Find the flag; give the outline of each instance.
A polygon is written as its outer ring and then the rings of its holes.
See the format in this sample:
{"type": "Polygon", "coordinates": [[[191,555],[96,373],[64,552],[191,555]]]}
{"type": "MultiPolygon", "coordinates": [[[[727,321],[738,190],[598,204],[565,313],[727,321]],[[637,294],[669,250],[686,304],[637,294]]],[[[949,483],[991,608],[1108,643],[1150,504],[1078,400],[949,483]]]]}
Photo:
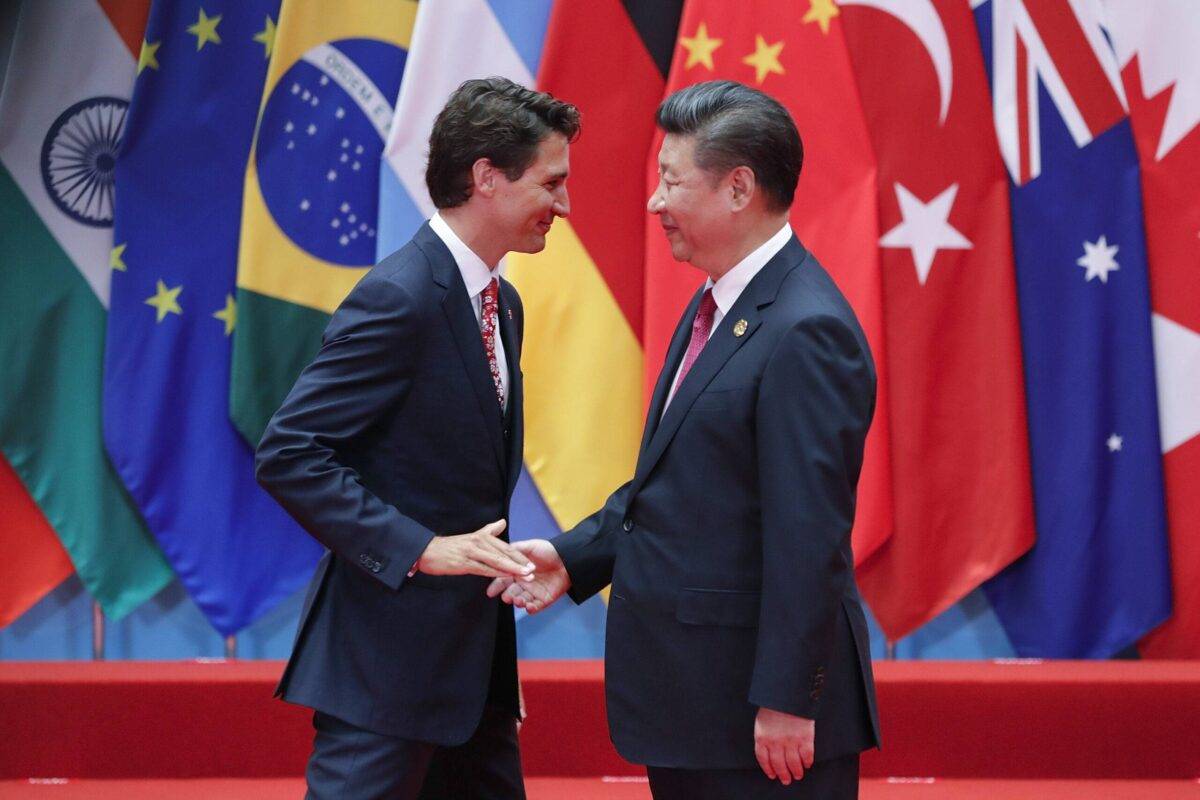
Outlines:
{"type": "Polygon", "coordinates": [[[538,77],[538,88],[579,106],[583,122],[582,134],[571,147],[570,216],[554,225],[540,255],[511,254],[508,274],[521,293],[526,313],[524,360],[526,406],[525,464],[558,529],[567,530],[602,505],[609,494],[633,475],[642,426],[644,402],[642,393],[643,251],[647,196],[642,164],[654,134],[654,112],[662,97],[666,68],[680,13],[677,3],[600,1],[593,3],[558,3],[552,12],[538,77]],[[596,70],[621,69],[620,81],[601,79],[596,70]]]}
{"type": "Polygon", "coordinates": [[[304,366],[314,357],[330,315],[376,259],[380,158],[392,119],[418,4],[410,0],[382,3],[365,0],[351,2],[283,0],[260,111],[261,120],[245,173],[241,239],[237,276],[239,325],[234,341],[229,414],[245,439],[254,445],[304,366]]]}
{"type": "MultiPolygon", "coordinates": [[[[857,564],[863,562],[893,534],[889,402],[889,363],[885,349],[875,189],[875,162],[857,94],[837,6],[829,0],[806,0],[797,11],[774,0],[754,0],[733,5],[715,0],[690,0],[685,6],[668,92],[708,79],[729,78],[759,88],[781,102],[793,116],[803,141],[806,155],[790,218],[797,235],[828,271],[854,308],[872,349],[878,377],[877,409],[867,440],[852,541],[857,564]]],[[[646,303],[645,320],[646,386],[650,388],[662,367],[670,337],[685,304],[706,276],[691,267],[675,263],[657,224],[647,230],[646,303]]],[[[650,180],[656,181],[659,138],[649,153],[650,180]]]]}
{"type": "Polygon", "coordinates": [[[51,527],[7,461],[0,457],[0,508],[4,508],[4,518],[0,526],[0,549],[6,556],[0,562],[0,628],[6,627],[74,572],[70,560],[51,527]]]}
{"type": "MultiPolygon", "coordinates": [[[[109,295],[110,264],[120,264],[120,252],[112,247],[113,162],[121,139],[146,4],[110,5],[108,13],[93,0],[39,0],[24,3],[20,10],[0,104],[0,352],[5,372],[0,387],[0,449],[64,545],[84,586],[110,618],[120,618],[171,582],[171,572],[106,458],[102,442],[100,405],[104,336],[109,295]]],[[[37,532],[45,530],[26,513],[31,525],[26,558],[45,559],[42,589],[63,571],[58,549],[37,532]]]]}
{"type": "Polygon", "coordinates": [[[986,584],[984,588],[1016,651],[1024,657],[1105,658],[1129,646],[1170,615],[1171,605],[1147,267],[1138,161],[1117,63],[1100,24],[1099,2],[991,0],[976,7],[975,16],[989,74],[999,148],[1009,173],[1014,245],[1023,344],[1037,539],[1032,551],[986,584]]]}
{"type": "Polygon", "coordinates": [[[500,76],[532,88],[552,0],[537,0],[523,4],[519,17],[528,22],[516,35],[506,25],[512,15],[502,15],[512,4],[485,0],[451,0],[419,6],[413,28],[411,54],[406,65],[380,168],[379,218],[376,257],[379,261],[402,247],[435,211],[424,181],[429,139],[435,119],[454,90],[467,79],[500,76]],[[449,44],[464,41],[467,36],[474,42],[470,48],[449,44]]]}
{"type": "Polygon", "coordinates": [[[1200,174],[1200,61],[1194,48],[1200,39],[1200,14],[1190,0],[1158,0],[1150,5],[1105,1],[1106,29],[1122,71],[1140,163],[1150,275],[1153,330],[1175,611],[1171,619],[1140,643],[1143,656],[1162,658],[1200,658],[1200,435],[1200,292],[1200,196],[1196,192],[1195,177],[1200,174]]]}
{"type": "Polygon", "coordinates": [[[148,23],[123,147],[115,169],[119,195],[114,231],[121,264],[113,276],[104,375],[104,427],[106,447],[118,471],[186,590],[219,634],[232,635],[275,607],[308,580],[321,549],[254,480],[253,453],[228,419],[230,343],[240,315],[233,295],[237,261],[242,179],[274,33],[278,0],[155,0],[148,23]]]}
{"type": "Polygon", "coordinates": [[[1021,348],[1006,177],[997,146],[987,81],[971,10],[959,0],[906,4],[843,0],[840,15],[853,61],[857,84],[878,164],[879,258],[882,268],[891,387],[890,412],[896,523],[893,537],[858,569],[858,580],[870,607],[890,640],[895,641],[942,613],[1031,547],[1034,531],[1021,348]]]}

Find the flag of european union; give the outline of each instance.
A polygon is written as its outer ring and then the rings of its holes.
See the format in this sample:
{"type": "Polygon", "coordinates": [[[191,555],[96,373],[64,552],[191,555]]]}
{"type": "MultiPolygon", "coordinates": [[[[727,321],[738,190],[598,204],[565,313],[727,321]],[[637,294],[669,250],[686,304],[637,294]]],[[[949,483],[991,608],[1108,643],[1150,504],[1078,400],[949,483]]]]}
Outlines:
{"type": "Polygon", "coordinates": [[[1031,551],[984,587],[1017,652],[1026,657],[1105,658],[1131,645],[1170,615],[1171,603],[1147,265],[1137,156],[1116,62],[1091,5],[990,0],[975,10],[995,104],[998,141],[1012,180],[1010,192],[1033,470],[1037,541],[1031,551]]]}
{"type": "Polygon", "coordinates": [[[117,160],[112,294],[107,333],[104,384],[104,435],[111,459],[184,586],[217,631],[227,636],[246,626],[301,586],[310,577],[320,549],[254,481],[252,452],[228,421],[231,338],[238,320],[234,296],[243,182],[278,13],[279,0],[154,0],[147,28],[122,151],[117,160]]]}

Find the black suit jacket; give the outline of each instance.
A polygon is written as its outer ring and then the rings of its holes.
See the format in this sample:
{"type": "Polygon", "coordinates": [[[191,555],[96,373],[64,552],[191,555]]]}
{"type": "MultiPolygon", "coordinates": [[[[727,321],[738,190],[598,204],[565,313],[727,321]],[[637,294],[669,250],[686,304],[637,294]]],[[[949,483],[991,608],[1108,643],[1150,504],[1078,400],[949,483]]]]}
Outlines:
{"type": "Polygon", "coordinates": [[[501,279],[499,312],[501,336],[510,368],[508,412],[502,415],[474,313],[459,270],[446,246],[426,223],[409,244],[371,269],[332,316],[319,350],[271,421],[257,451],[257,480],[327,549],[308,591],[294,648],[277,692],[287,700],[312,707],[372,731],[445,745],[463,743],[474,733],[486,700],[517,712],[516,646],[512,609],[486,597],[487,579],[471,576],[406,575],[434,535],[470,532],[507,515],[522,459],[522,385],[519,364],[523,315],[516,289],[501,279]]]}
{"type": "Polygon", "coordinates": [[[861,751],[878,744],[867,628],[856,587],[849,539],[865,438],[875,406],[875,373],[867,343],[851,308],[822,267],[794,237],[752,280],[717,328],[662,415],[668,390],[684,353],[702,292],[698,292],[678,325],[653,396],[634,478],[611,496],[604,508],[553,542],[571,575],[571,596],[579,603],[612,581],[606,641],[606,686],[610,732],[618,751],[631,762],[676,768],[756,768],[752,727],[759,706],[816,719],[815,747],[818,761],[861,751]]]}

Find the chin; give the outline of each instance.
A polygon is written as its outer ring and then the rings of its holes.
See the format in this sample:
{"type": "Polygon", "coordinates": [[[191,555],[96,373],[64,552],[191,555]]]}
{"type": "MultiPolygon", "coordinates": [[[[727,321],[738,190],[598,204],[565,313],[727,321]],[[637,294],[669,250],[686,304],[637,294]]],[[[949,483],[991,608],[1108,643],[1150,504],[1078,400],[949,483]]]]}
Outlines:
{"type": "Polygon", "coordinates": [[[529,254],[533,254],[538,253],[544,250],[546,246],[546,238],[542,234],[532,238],[514,251],[529,254]]]}

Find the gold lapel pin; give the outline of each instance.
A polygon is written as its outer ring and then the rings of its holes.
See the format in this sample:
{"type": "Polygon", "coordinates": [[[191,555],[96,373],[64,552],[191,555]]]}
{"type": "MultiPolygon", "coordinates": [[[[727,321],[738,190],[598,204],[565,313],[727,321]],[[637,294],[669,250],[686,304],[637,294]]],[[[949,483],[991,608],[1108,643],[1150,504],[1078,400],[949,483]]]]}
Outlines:
{"type": "Polygon", "coordinates": [[[737,337],[743,336],[748,328],[748,322],[744,319],[739,319],[735,324],[733,328],[733,334],[737,337]]]}

